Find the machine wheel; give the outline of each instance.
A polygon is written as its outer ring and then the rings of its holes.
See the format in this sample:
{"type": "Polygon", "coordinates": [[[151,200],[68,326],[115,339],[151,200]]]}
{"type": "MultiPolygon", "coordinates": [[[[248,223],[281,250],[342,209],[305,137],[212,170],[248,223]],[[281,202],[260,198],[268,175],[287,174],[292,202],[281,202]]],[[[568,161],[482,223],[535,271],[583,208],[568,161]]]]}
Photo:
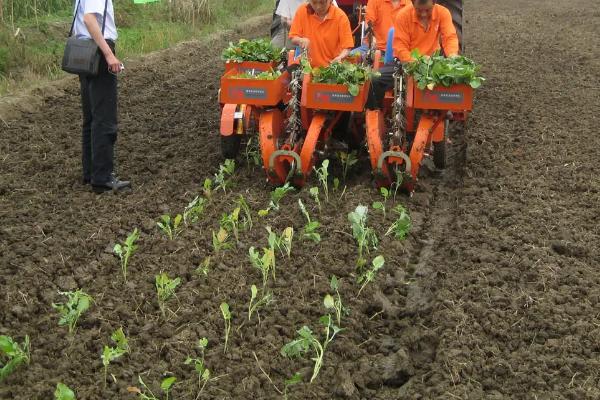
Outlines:
{"type": "Polygon", "coordinates": [[[448,136],[449,126],[449,122],[447,119],[444,124],[444,139],[440,142],[433,142],[433,161],[436,168],[441,169],[445,169],[447,164],[446,145],[446,139],[448,136]]]}
{"type": "Polygon", "coordinates": [[[221,135],[221,150],[222,154],[225,159],[235,159],[239,153],[241,141],[241,135],[237,134],[231,134],[233,135],[225,136],[221,135]]]}

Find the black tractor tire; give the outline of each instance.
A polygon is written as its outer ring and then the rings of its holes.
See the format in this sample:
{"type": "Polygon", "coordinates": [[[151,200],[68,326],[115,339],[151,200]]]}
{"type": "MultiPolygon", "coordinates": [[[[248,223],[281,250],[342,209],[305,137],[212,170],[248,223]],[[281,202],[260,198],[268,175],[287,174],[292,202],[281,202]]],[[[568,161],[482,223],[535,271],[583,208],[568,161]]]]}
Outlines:
{"type": "Polygon", "coordinates": [[[239,153],[241,142],[241,135],[235,134],[231,134],[233,135],[225,136],[221,135],[221,148],[222,156],[226,159],[236,159],[239,153]]]}
{"type": "Polygon", "coordinates": [[[464,21],[463,4],[463,0],[438,0],[438,4],[448,8],[452,16],[453,20],[457,33],[461,53],[463,52],[464,48],[463,23],[464,21]]]}
{"type": "Polygon", "coordinates": [[[446,143],[448,135],[449,129],[449,121],[446,119],[444,129],[445,131],[443,140],[440,142],[433,142],[433,161],[436,168],[441,169],[445,169],[447,164],[446,143]]]}

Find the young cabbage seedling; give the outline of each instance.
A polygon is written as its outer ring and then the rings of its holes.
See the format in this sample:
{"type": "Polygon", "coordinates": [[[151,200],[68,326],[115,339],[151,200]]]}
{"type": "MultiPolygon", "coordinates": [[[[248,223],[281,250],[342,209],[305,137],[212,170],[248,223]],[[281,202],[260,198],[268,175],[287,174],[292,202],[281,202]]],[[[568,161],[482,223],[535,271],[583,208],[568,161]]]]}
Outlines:
{"type": "Polygon", "coordinates": [[[320,168],[313,167],[314,170],[323,189],[323,194],[324,192],[326,202],[329,202],[328,181],[329,172],[328,174],[329,159],[325,159],[322,163],[320,168]]]}
{"type": "Polygon", "coordinates": [[[225,336],[224,353],[226,353],[228,344],[228,340],[231,328],[231,314],[229,306],[227,303],[221,303],[220,307],[222,315],[224,319],[225,327],[225,336]]]}
{"type": "Polygon", "coordinates": [[[326,295],[324,299],[324,305],[327,309],[331,309],[335,310],[336,317],[337,321],[337,325],[341,327],[341,317],[343,312],[345,311],[339,291],[339,282],[335,274],[331,279],[330,284],[330,288],[337,293],[335,297],[329,294],[326,295]]]}
{"type": "Polygon", "coordinates": [[[231,159],[227,159],[224,163],[219,166],[219,171],[215,174],[214,181],[216,184],[215,190],[222,189],[225,194],[229,188],[230,189],[233,184],[232,177],[235,171],[235,161],[231,159]]]}
{"type": "Polygon", "coordinates": [[[229,234],[226,229],[220,226],[218,233],[212,232],[212,243],[215,254],[219,254],[223,250],[230,249],[232,246],[232,244],[228,242],[229,234]]]}
{"type": "Polygon", "coordinates": [[[312,361],[314,361],[313,372],[311,379],[311,383],[316,379],[322,366],[325,352],[328,345],[341,330],[340,328],[334,325],[329,314],[320,318],[320,322],[325,326],[325,338],[322,344],[307,325],[297,331],[298,337],[294,340],[284,345],[281,350],[281,354],[289,358],[294,358],[303,356],[309,353],[313,353],[312,361]]]}
{"type": "Polygon", "coordinates": [[[54,393],[54,400],[76,400],[75,394],[72,389],[71,389],[66,385],[62,383],[57,383],[57,385],[56,389],[54,393]]]}
{"type": "Polygon", "coordinates": [[[127,273],[128,263],[130,258],[134,253],[137,249],[137,245],[135,243],[139,238],[139,233],[137,227],[126,239],[122,244],[117,243],[114,247],[113,251],[119,258],[121,262],[121,266],[123,275],[125,281],[127,281],[127,273]]]}
{"type": "Polygon", "coordinates": [[[302,382],[302,376],[300,373],[296,373],[290,378],[285,380],[284,385],[284,390],[283,397],[284,395],[284,400],[288,400],[288,388],[292,386],[301,382],[302,382]]]}
{"type": "Polygon", "coordinates": [[[254,141],[252,137],[248,141],[246,145],[245,152],[245,156],[247,165],[251,165],[250,160],[253,166],[261,166],[262,163],[260,151],[258,143],[254,141]]]}
{"type": "MultiPolygon", "coordinates": [[[[134,393],[139,394],[141,400],[159,400],[143,381],[140,375],[138,378],[140,384],[144,390],[143,392],[140,388],[132,387],[128,388],[128,391],[134,393]]],[[[176,377],[169,377],[162,380],[160,387],[165,394],[165,400],[169,400],[169,393],[176,380],[176,377]]]]}
{"type": "Polygon", "coordinates": [[[188,357],[185,362],[186,365],[190,365],[193,364],[196,372],[198,376],[198,386],[199,390],[195,400],[199,399],[204,389],[210,378],[210,370],[206,368],[205,361],[205,351],[207,347],[208,343],[207,338],[203,338],[198,341],[198,347],[200,350],[201,355],[200,358],[194,358],[188,357]]]}
{"type": "Polygon", "coordinates": [[[30,363],[30,344],[29,337],[25,336],[23,343],[20,344],[8,336],[2,335],[0,338],[0,383],[2,381],[16,370],[21,365],[30,363]]]}
{"type": "Polygon", "coordinates": [[[397,218],[385,234],[386,236],[393,233],[396,239],[400,240],[404,240],[409,232],[412,226],[411,222],[411,218],[407,211],[405,207],[399,204],[394,208],[394,212],[399,216],[397,218]]]}
{"type": "Polygon", "coordinates": [[[65,303],[52,304],[52,307],[58,311],[61,316],[59,322],[59,326],[67,325],[69,329],[69,333],[72,334],[75,330],[78,320],[83,313],[88,310],[93,300],[93,298],[81,290],[74,291],[60,292],[58,293],[67,297],[67,302],[65,303]]]}
{"type": "Polygon", "coordinates": [[[227,231],[233,233],[235,239],[239,244],[239,215],[241,210],[238,206],[229,214],[223,214],[221,218],[220,224],[221,228],[227,231]]]}
{"type": "Polygon", "coordinates": [[[380,192],[384,198],[384,202],[377,201],[372,204],[373,208],[378,210],[382,210],[384,219],[385,219],[386,215],[386,207],[387,201],[390,195],[389,189],[382,187],[381,186],[380,191],[380,192]]]}
{"type": "Polygon", "coordinates": [[[201,274],[207,277],[210,271],[211,259],[210,255],[206,257],[195,271],[195,273],[199,275],[201,274]]]}
{"type": "Polygon", "coordinates": [[[358,279],[358,283],[362,285],[358,292],[357,297],[358,297],[367,284],[371,282],[375,279],[377,271],[381,269],[384,266],[385,260],[383,256],[379,255],[372,262],[372,267],[364,272],[363,274],[359,275],[358,279]]]}
{"type": "Polygon", "coordinates": [[[177,214],[173,219],[170,215],[166,214],[161,216],[161,221],[157,222],[157,225],[164,234],[171,240],[172,240],[180,233],[182,228],[181,224],[183,220],[183,216],[181,214],[177,214]]]}
{"type": "Polygon", "coordinates": [[[266,286],[268,280],[269,274],[274,267],[274,262],[275,254],[273,248],[263,248],[263,253],[261,257],[260,253],[254,247],[250,247],[249,252],[249,257],[253,267],[257,269],[261,272],[263,283],[263,291],[266,286]]]}
{"type": "MultiPolygon", "coordinates": [[[[250,302],[248,308],[248,319],[250,322],[252,317],[253,313],[257,312],[257,315],[259,309],[267,305],[272,301],[273,297],[271,292],[265,294],[263,289],[262,297],[255,302],[258,296],[258,290],[256,285],[251,285],[251,297],[250,302]]],[[[259,319],[260,322],[260,316],[259,319]]]]}
{"type": "Polygon", "coordinates": [[[279,209],[279,204],[282,199],[289,193],[295,190],[287,181],[283,186],[275,188],[271,193],[271,199],[270,203],[269,208],[278,211],[279,209]]]}
{"type": "Polygon", "coordinates": [[[129,352],[128,340],[125,335],[121,327],[112,334],[111,337],[112,341],[116,344],[116,347],[110,347],[105,345],[102,352],[101,357],[103,363],[104,369],[104,387],[106,387],[107,379],[107,375],[109,364],[113,361],[119,358],[125,354],[129,352]]]}
{"type": "Polygon", "coordinates": [[[204,198],[197,196],[185,207],[183,214],[183,221],[186,226],[191,223],[191,224],[196,223],[204,212],[206,201],[204,198]]]}
{"type": "Polygon", "coordinates": [[[337,154],[338,158],[342,165],[343,169],[343,179],[345,183],[346,181],[349,170],[358,162],[358,159],[356,151],[353,151],[349,153],[343,152],[338,152],[337,154]]]}
{"type": "Polygon", "coordinates": [[[207,177],[204,181],[203,186],[203,191],[205,198],[209,199],[209,201],[212,197],[213,191],[213,183],[212,179],[208,178],[207,177]]]}
{"type": "Polygon", "coordinates": [[[301,211],[307,221],[306,225],[303,228],[302,233],[302,237],[305,239],[311,240],[317,243],[319,243],[321,240],[320,234],[317,231],[320,226],[320,222],[315,220],[315,221],[311,220],[310,216],[304,205],[300,199],[298,199],[298,203],[301,211]]]}
{"type": "Polygon", "coordinates": [[[372,249],[376,249],[378,244],[378,239],[373,229],[366,226],[368,209],[366,206],[360,205],[356,207],[355,211],[348,214],[348,218],[351,223],[353,232],[353,236],[357,242],[359,257],[357,261],[357,267],[362,268],[366,263],[364,256],[365,250],[367,253],[372,249]]]}
{"type": "Polygon", "coordinates": [[[319,212],[321,212],[321,205],[319,197],[319,187],[311,187],[309,191],[314,200],[317,205],[319,212]]]}
{"type": "Polygon", "coordinates": [[[238,200],[237,203],[238,208],[240,208],[242,215],[242,225],[244,229],[248,230],[252,229],[253,225],[251,210],[243,195],[240,195],[238,200]]]}
{"type": "Polygon", "coordinates": [[[157,291],[157,295],[159,307],[162,315],[165,320],[166,318],[166,303],[170,298],[175,296],[175,289],[179,286],[181,282],[180,278],[171,279],[166,273],[162,272],[155,277],[155,286],[157,291]]]}

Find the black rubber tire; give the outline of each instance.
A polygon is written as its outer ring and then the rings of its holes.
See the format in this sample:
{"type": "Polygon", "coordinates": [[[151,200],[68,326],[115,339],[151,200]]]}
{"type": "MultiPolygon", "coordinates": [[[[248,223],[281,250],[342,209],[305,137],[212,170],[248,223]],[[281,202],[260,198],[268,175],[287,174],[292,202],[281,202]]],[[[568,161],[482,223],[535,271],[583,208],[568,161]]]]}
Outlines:
{"type": "Polygon", "coordinates": [[[240,149],[241,141],[241,135],[233,134],[229,136],[225,136],[221,135],[221,148],[222,156],[226,159],[236,159],[240,149]]]}
{"type": "Polygon", "coordinates": [[[463,7],[463,0],[438,0],[438,4],[439,4],[447,8],[450,12],[452,16],[459,40],[459,44],[461,52],[462,53],[464,49],[463,24],[464,20],[463,7]]]}
{"type": "Polygon", "coordinates": [[[445,169],[447,161],[446,158],[446,141],[444,140],[440,142],[433,142],[433,161],[436,168],[441,169],[445,169]]]}

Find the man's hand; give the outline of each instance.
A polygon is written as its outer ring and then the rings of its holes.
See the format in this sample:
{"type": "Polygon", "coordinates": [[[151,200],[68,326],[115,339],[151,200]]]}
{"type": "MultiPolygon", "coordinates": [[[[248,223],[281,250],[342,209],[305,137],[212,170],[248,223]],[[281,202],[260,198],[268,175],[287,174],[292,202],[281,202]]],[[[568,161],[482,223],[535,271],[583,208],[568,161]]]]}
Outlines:
{"type": "Polygon", "coordinates": [[[307,38],[298,38],[297,43],[302,49],[308,49],[310,45],[310,40],[307,38]]]}
{"type": "Polygon", "coordinates": [[[107,56],[105,57],[107,62],[109,71],[115,74],[121,73],[122,69],[122,63],[117,59],[115,55],[111,53],[107,56]]]}
{"type": "Polygon", "coordinates": [[[335,62],[340,63],[343,61],[343,58],[339,56],[331,60],[330,64],[337,63],[335,62]]]}

